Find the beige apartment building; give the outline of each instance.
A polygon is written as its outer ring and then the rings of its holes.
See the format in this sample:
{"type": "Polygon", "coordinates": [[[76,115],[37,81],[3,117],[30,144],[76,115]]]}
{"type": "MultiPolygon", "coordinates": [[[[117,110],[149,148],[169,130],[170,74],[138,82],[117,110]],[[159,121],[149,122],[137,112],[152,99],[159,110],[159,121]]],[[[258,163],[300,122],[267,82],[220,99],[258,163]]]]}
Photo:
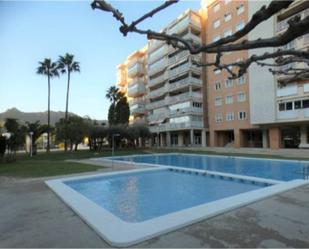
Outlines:
{"type": "Polygon", "coordinates": [[[130,124],[147,124],[147,120],[146,117],[147,111],[145,107],[146,102],[146,98],[147,76],[147,69],[146,71],[147,63],[147,45],[145,47],[132,53],[126,60],[123,64],[118,65],[117,70],[117,85],[120,91],[124,93],[127,96],[130,108],[130,124]]]}
{"type": "MultiPolygon", "coordinates": [[[[201,68],[194,65],[192,60],[205,61],[213,61],[215,55],[209,54],[191,56],[188,51],[176,50],[162,41],[150,40],[146,47],[131,54],[124,63],[118,66],[118,73],[125,80],[118,80],[117,85],[126,91],[129,98],[131,114],[131,123],[142,122],[148,124],[153,135],[150,144],[154,146],[213,146],[278,148],[283,147],[308,147],[309,101],[309,81],[304,81],[284,85],[265,68],[254,65],[250,67],[247,74],[237,80],[231,80],[225,71],[214,71],[214,68],[201,68]]],[[[201,9],[197,12],[188,10],[163,29],[164,32],[177,34],[196,43],[210,43],[231,34],[244,27],[253,14],[265,4],[269,4],[269,0],[263,1],[201,0],[201,9]]],[[[270,37],[283,31],[287,26],[287,20],[297,13],[301,13],[302,17],[308,16],[308,1],[296,1],[289,9],[261,24],[245,38],[250,40],[259,38],[270,37]]],[[[227,63],[245,59],[254,54],[274,51],[270,49],[257,49],[250,51],[242,51],[224,54],[222,62],[227,63]]],[[[308,35],[287,45],[291,48],[308,48],[308,35]]]]}

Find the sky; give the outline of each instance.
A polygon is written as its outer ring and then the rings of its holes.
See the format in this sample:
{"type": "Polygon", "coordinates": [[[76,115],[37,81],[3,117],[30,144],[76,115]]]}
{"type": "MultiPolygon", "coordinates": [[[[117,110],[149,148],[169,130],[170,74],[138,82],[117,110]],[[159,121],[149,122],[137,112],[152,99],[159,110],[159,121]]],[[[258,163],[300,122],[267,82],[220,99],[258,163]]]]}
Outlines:
{"type": "MultiPolygon", "coordinates": [[[[67,52],[75,55],[75,60],[80,62],[81,72],[72,74],[70,88],[69,111],[82,116],[88,115],[92,118],[101,120],[106,119],[109,105],[109,101],[105,98],[106,90],[116,82],[116,66],[124,61],[133,51],[142,47],[147,43],[146,37],[136,34],[130,34],[124,38],[119,31],[119,23],[108,13],[97,10],[92,10],[90,6],[91,1],[0,1],[0,113],[10,108],[15,107],[24,112],[47,111],[47,78],[36,74],[36,69],[39,61],[49,58],[55,61],[67,52]]],[[[172,21],[184,11],[189,8],[197,11],[200,6],[200,1],[183,1],[171,6],[157,15],[141,24],[139,28],[150,28],[158,31],[172,21]]],[[[126,1],[110,1],[110,3],[123,12],[128,23],[162,3],[162,1],[126,1]]],[[[51,111],[65,111],[66,75],[60,77],[53,79],[51,83],[51,111]]]]}

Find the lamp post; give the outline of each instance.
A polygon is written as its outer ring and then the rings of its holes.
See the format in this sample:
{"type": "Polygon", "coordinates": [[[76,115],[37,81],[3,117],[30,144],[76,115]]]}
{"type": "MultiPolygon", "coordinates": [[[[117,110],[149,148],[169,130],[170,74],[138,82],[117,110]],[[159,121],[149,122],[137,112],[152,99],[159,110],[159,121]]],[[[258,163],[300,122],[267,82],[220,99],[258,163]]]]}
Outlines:
{"type": "Polygon", "coordinates": [[[31,132],[33,131],[29,132],[30,136],[30,157],[32,157],[33,153],[33,141],[32,143],[33,137],[33,132],[31,132]]]}
{"type": "Polygon", "coordinates": [[[119,134],[112,134],[112,167],[113,169],[113,164],[114,150],[115,150],[114,145],[114,139],[115,137],[119,137],[121,135],[119,134]]]}

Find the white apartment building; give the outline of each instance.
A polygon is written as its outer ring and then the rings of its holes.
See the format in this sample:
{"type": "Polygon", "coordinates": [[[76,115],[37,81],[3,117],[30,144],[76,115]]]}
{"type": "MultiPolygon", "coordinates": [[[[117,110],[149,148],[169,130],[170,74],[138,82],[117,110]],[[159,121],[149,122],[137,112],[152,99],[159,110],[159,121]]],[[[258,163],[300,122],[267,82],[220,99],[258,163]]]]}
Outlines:
{"type": "MultiPolygon", "coordinates": [[[[203,103],[202,88],[203,84],[202,73],[202,69],[193,65],[192,60],[200,60],[199,55],[195,56],[190,55],[188,51],[183,51],[177,50],[161,41],[154,40],[150,40],[148,44],[148,75],[147,96],[148,102],[146,106],[148,113],[148,121],[150,130],[153,134],[152,145],[164,146],[201,145],[206,145],[206,134],[204,130],[203,117],[203,103]]],[[[198,44],[202,43],[201,24],[201,18],[198,13],[188,10],[180,16],[163,30],[169,34],[176,34],[184,38],[189,39],[198,44]]]]}

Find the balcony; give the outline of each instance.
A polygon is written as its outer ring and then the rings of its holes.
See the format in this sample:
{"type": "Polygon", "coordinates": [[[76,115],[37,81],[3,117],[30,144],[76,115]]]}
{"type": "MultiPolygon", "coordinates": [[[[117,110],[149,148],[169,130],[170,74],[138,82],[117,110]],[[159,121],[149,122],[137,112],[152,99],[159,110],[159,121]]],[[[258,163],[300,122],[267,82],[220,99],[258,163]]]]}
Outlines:
{"type": "MultiPolygon", "coordinates": [[[[285,30],[289,27],[289,23],[288,25],[289,20],[293,18],[297,15],[300,15],[302,20],[303,19],[306,18],[309,14],[309,10],[308,9],[304,10],[283,20],[277,23],[276,28],[276,32],[278,33],[285,30]]],[[[299,1],[300,3],[303,1],[299,1]]]]}
{"type": "Polygon", "coordinates": [[[284,111],[278,111],[277,114],[277,119],[280,120],[298,121],[303,121],[301,120],[308,119],[309,117],[309,108],[305,108],[307,109],[292,110],[284,111]]]}
{"type": "Polygon", "coordinates": [[[131,97],[138,97],[145,94],[146,92],[146,90],[145,85],[143,81],[139,81],[135,83],[130,85],[128,88],[128,96],[131,97]]]}
{"type": "Polygon", "coordinates": [[[188,92],[174,96],[171,97],[170,95],[167,99],[168,106],[169,105],[175,104],[179,102],[183,102],[188,100],[195,99],[199,101],[202,101],[202,94],[199,92],[188,92]]]}
{"type": "Polygon", "coordinates": [[[187,78],[182,79],[176,82],[172,83],[169,84],[169,92],[177,90],[181,88],[186,87],[190,85],[194,85],[200,87],[202,87],[202,80],[200,79],[195,78],[191,77],[187,77],[187,78]]]}
{"type": "Polygon", "coordinates": [[[198,17],[191,14],[192,15],[188,15],[171,27],[167,32],[167,34],[176,34],[181,32],[190,26],[194,26],[195,28],[199,30],[201,29],[201,25],[200,21],[198,17]]]}
{"type": "Polygon", "coordinates": [[[163,57],[165,58],[163,58],[152,64],[148,66],[148,73],[150,76],[155,74],[159,72],[164,70],[167,66],[168,65],[168,61],[167,58],[163,57]]]}
{"type": "Polygon", "coordinates": [[[148,86],[151,87],[152,87],[165,81],[168,79],[168,73],[166,72],[161,75],[155,78],[151,79],[149,79],[148,86]]]}
{"type": "Polygon", "coordinates": [[[145,73],[145,71],[143,63],[140,61],[136,61],[136,62],[133,66],[128,69],[128,75],[131,79],[132,78],[138,75],[144,75],[145,73]]]}
{"type": "Polygon", "coordinates": [[[152,126],[149,127],[151,132],[154,133],[159,132],[163,132],[175,130],[194,129],[201,129],[204,127],[203,122],[193,121],[189,121],[191,122],[179,123],[169,123],[152,126]]]}
{"type": "Polygon", "coordinates": [[[143,97],[135,97],[137,98],[133,98],[129,100],[129,105],[132,106],[136,104],[145,104],[145,101],[143,97]]]}
{"type": "Polygon", "coordinates": [[[150,53],[148,55],[148,64],[150,64],[154,62],[168,54],[168,46],[166,45],[164,45],[162,46],[156,50],[154,50],[150,53]]]}
{"type": "Polygon", "coordinates": [[[170,117],[174,117],[186,114],[187,115],[192,114],[196,114],[200,115],[203,114],[203,108],[191,107],[193,106],[185,108],[175,110],[171,110],[170,113],[170,117]]]}
{"type": "Polygon", "coordinates": [[[137,105],[132,105],[134,106],[130,107],[130,111],[132,115],[145,114],[146,112],[145,106],[144,105],[136,104],[137,105]]]}
{"type": "Polygon", "coordinates": [[[158,48],[164,44],[165,44],[165,41],[157,40],[150,40],[149,42],[148,53],[150,53],[158,48]]]}
{"type": "Polygon", "coordinates": [[[168,92],[168,88],[167,85],[164,85],[164,86],[155,90],[149,91],[148,96],[150,98],[154,98],[162,96],[168,92]]]}
{"type": "Polygon", "coordinates": [[[188,57],[190,54],[190,52],[186,50],[179,52],[178,54],[174,56],[169,58],[169,65],[175,64],[177,62],[184,58],[188,57]]]}
{"type": "Polygon", "coordinates": [[[195,43],[197,44],[201,44],[202,42],[201,38],[200,37],[195,35],[191,33],[190,33],[186,34],[186,35],[181,38],[183,38],[187,40],[191,40],[195,43]]]}
{"type": "Polygon", "coordinates": [[[148,119],[149,123],[158,122],[158,121],[162,121],[169,117],[170,113],[169,114],[169,110],[163,112],[150,115],[148,115],[148,119]]]}
{"type": "Polygon", "coordinates": [[[288,85],[284,87],[280,88],[277,89],[277,97],[282,97],[296,95],[298,92],[298,86],[295,84],[291,85],[288,85]]]}
{"type": "Polygon", "coordinates": [[[201,73],[201,68],[199,68],[195,66],[193,66],[191,62],[187,62],[187,63],[181,65],[175,68],[168,71],[169,75],[169,77],[170,79],[176,76],[185,72],[193,70],[198,72],[201,73]]]}
{"type": "Polygon", "coordinates": [[[166,103],[168,103],[166,98],[164,99],[150,103],[147,104],[146,107],[147,110],[153,110],[164,106],[168,104],[166,103]]]}

